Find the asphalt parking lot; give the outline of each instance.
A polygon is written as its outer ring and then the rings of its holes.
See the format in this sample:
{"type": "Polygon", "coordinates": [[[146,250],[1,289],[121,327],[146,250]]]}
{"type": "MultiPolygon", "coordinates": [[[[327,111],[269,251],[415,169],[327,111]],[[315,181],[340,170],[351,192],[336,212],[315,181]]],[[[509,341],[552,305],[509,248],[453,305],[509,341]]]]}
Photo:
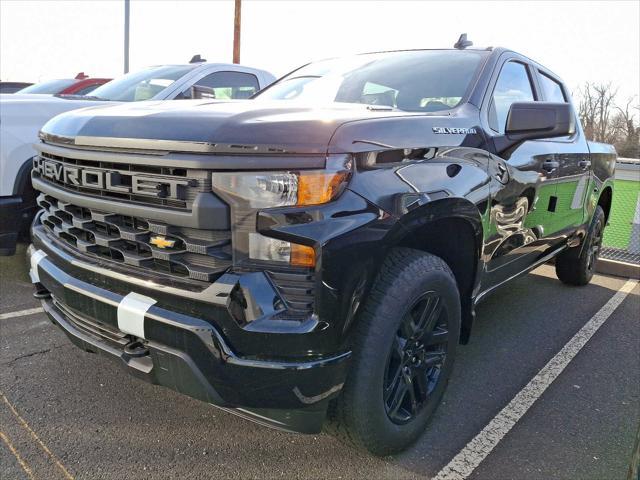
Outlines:
{"type": "Polygon", "coordinates": [[[401,455],[380,460],[350,449],[328,435],[305,436],[272,431],[171,391],[135,380],[106,358],[80,351],[40,312],[12,315],[16,312],[39,307],[28,279],[22,248],[15,257],[0,258],[0,475],[1,479],[112,478],[390,478],[456,478],[489,479],[626,479],[640,417],[640,287],[621,278],[598,275],[587,288],[572,288],[560,284],[549,265],[541,267],[489,298],[480,308],[471,344],[459,348],[456,369],[443,402],[425,434],[413,448],[401,455]],[[497,435],[481,433],[492,420],[499,423],[505,414],[501,412],[536,377],[551,382],[540,391],[540,382],[532,382],[536,397],[526,394],[530,407],[511,417],[510,430],[497,435]],[[602,323],[590,339],[582,337],[582,349],[562,349],[595,321],[602,323]],[[559,358],[567,367],[550,378],[537,374],[547,363],[559,358]],[[468,475],[444,468],[456,457],[455,467],[467,461],[479,463],[468,475]],[[479,441],[491,444],[472,449],[465,446],[479,434],[479,441]],[[630,290],[627,296],[616,292],[630,290]]]}

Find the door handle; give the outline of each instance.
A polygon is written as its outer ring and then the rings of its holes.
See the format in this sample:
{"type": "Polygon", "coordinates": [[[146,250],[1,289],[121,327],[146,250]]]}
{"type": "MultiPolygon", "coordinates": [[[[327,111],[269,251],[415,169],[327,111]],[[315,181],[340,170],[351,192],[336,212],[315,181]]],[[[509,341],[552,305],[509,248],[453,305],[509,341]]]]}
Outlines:
{"type": "Polygon", "coordinates": [[[545,172],[551,173],[555,171],[559,166],[559,162],[557,161],[545,161],[542,165],[543,170],[547,171],[545,172]]]}
{"type": "Polygon", "coordinates": [[[591,161],[587,160],[583,160],[579,162],[579,166],[583,169],[585,169],[585,170],[591,167],[591,161]]]}

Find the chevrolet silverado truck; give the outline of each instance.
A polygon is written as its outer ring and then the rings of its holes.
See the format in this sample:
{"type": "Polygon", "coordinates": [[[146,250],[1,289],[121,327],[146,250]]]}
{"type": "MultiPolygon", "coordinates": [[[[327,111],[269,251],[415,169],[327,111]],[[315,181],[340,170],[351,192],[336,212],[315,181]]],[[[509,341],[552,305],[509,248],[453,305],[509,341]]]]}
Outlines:
{"type": "Polygon", "coordinates": [[[268,426],[296,432],[316,433],[325,427],[343,439],[380,456],[400,451],[419,437],[440,401],[452,371],[457,345],[469,341],[476,305],[499,287],[552,258],[560,281],[572,285],[587,285],[593,274],[611,205],[615,151],[611,146],[588,142],[570,100],[568,90],[557,75],[526,57],[503,48],[477,49],[462,48],[384,52],[313,62],[287,75],[248,101],[151,102],[86,109],[57,116],[42,127],[31,177],[41,209],[34,222],[29,257],[31,277],[46,313],[79,348],[111,357],[132,374],[268,426]]]}
{"type": "MultiPolygon", "coordinates": [[[[30,179],[32,160],[36,153],[32,144],[38,140],[38,132],[47,121],[60,113],[98,104],[128,102],[148,100],[169,100],[208,96],[214,98],[247,98],[274,81],[276,77],[265,71],[239,65],[194,61],[188,64],[154,66],[130,73],[97,88],[88,95],[80,91],[66,92],[62,95],[45,95],[39,88],[42,84],[34,85],[35,91],[28,88],[24,94],[0,95],[0,256],[15,254],[17,238],[28,236],[29,228],[37,207],[30,179]]],[[[90,80],[74,80],[77,86],[86,87],[90,80]]]]}

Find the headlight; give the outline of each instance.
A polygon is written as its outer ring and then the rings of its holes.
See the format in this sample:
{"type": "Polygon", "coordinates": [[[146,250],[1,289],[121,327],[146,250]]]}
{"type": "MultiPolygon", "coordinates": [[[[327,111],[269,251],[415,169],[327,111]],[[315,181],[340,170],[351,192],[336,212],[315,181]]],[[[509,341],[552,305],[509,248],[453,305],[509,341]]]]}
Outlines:
{"type": "Polygon", "coordinates": [[[337,197],[345,188],[351,174],[352,160],[342,157],[329,157],[326,168],[322,170],[239,172],[214,172],[212,176],[213,191],[224,198],[231,205],[233,224],[232,238],[235,264],[246,258],[269,261],[285,262],[294,265],[311,267],[315,266],[315,252],[313,248],[267,237],[256,232],[256,219],[258,210],[286,206],[306,206],[326,203],[337,197]]]}
{"type": "Polygon", "coordinates": [[[283,206],[304,205],[312,205],[326,203],[340,194],[347,182],[350,172],[349,170],[329,171],[321,171],[279,172],[253,172],[231,173],[222,172],[213,174],[213,188],[217,191],[239,199],[250,207],[258,209],[283,206]]]}

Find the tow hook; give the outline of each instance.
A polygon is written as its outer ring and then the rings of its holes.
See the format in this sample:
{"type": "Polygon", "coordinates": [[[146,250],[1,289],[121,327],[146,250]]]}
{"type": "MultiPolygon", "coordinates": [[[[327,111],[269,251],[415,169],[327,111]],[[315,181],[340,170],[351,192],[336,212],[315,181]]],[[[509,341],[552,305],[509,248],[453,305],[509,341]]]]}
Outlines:
{"type": "Polygon", "coordinates": [[[40,283],[36,283],[35,286],[36,290],[33,294],[34,298],[42,300],[51,298],[51,293],[40,283]]]}
{"type": "Polygon", "coordinates": [[[142,357],[148,355],[150,350],[146,347],[140,340],[136,339],[125,345],[124,349],[124,353],[132,357],[142,357]]]}

